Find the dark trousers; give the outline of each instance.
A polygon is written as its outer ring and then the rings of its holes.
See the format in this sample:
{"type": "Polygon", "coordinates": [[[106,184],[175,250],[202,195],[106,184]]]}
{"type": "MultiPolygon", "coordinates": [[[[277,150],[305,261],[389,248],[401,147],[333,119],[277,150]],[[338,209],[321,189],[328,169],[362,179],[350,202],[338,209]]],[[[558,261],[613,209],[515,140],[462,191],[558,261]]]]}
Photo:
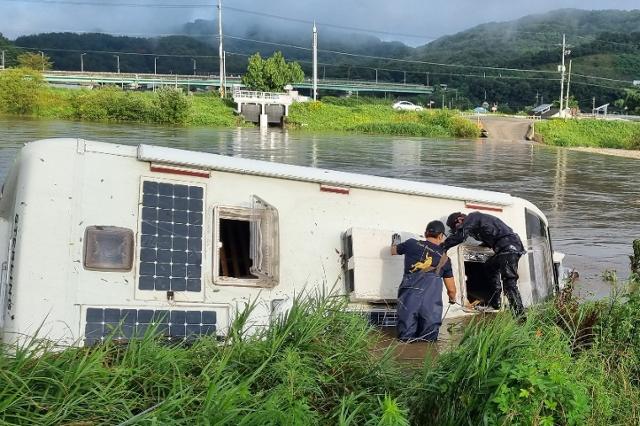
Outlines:
{"type": "Polygon", "coordinates": [[[398,292],[397,315],[398,319],[397,328],[398,339],[405,341],[433,341],[437,340],[442,320],[443,305],[442,300],[443,282],[442,278],[432,272],[415,272],[404,276],[398,292]]]}
{"type": "Polygon", "coordinates": [[[489,279],[489,284],[492,288],[493,292],[489,302],[492,307],[499,308],[502,291],[503,289],[509,302],[510,308],[515,316],[522,316],[524,312],[521,296],[517,285],[518,277],[518,264],[521,254],[516,252],[502,252],[493,256],[487,261],[485,265],[489,279]]]}

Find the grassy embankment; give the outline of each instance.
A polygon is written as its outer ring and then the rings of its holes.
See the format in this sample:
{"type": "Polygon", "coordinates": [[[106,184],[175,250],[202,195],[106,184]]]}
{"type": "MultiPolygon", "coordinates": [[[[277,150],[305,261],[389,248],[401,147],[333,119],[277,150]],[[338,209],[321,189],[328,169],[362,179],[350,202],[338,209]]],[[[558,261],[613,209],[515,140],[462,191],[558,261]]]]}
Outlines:
{"type": "Polygon", "coordinates": [[[457,115],[454,111],[428,110],[419,112],[399,111],[394,111],[390,106],[391,101],[381,99],[363,98],[339,98],[325,97],[322,102],[313,102],[301,104],[295,104],[291,107],[288,122],[292,127],[312,131],[342,131],[358,133],[432,137],[445,137],[474,138],[479,137],[479,130],[474,123],[457,115]]]}
{"type": "MultiPolygon", "coordinates": [[[[57,119],[116,122],[138,122],[190,126],[235,127],[247,124],[235,114],[232,102],[221,99],[215,94],[198,94],[191,96],[168,88],[153,92],[141,92],[123,91],[116,87],[88,90],[55,89],[46,85],[39,73],[27,70],[8,70],[0,73],[0,113],[14,114],[57,119]]],[[[478,129],[469,121],[461,118],[450,112],[397,112],[392,109],[389,101],[369,98],[349,99],[326,98],[325,102],[294,104],[291,109],[290,126],[301,130],[320,131],[339,131],[363,133],[432,137],[457,137],[470,138],[478,136],[478,129]]]]}
{"type": "Polygon", "coordinates": [[[57,354],[38,342],[17,350],[16,356],[0,355],[0,420],[2,424],[216,424],[305,425],[310,424],[375,425],[437,424],[583,425],[640,424],[640,293],[635,282],[622,297],[579,305],[566,293],[555,302],[529,311],[527,322],[519,326],[508,313],[475,321],[465,330],[461,342],[435,360],[427,360],[422,368],[412,368],[394,360],[389,351],[379,349],[379,335],[371,331],[362,317],[344,311],[345,301],[334,298],[297,301],[288,315],[254,337],[242,334],[246,317],[238,318],[225,344],[203,338],[190,347],[164,345],[150,336],[125,346],[109,343],[90,349],[71,348],[57,354]]]}
{"type": "Polygon", "coordinates": [[[640,150],[640,123],[622,121],[586,120],[568,120],[554,119],[535,123],[536,139],[550,145],[570,147],[584,147],[640,150]]]}

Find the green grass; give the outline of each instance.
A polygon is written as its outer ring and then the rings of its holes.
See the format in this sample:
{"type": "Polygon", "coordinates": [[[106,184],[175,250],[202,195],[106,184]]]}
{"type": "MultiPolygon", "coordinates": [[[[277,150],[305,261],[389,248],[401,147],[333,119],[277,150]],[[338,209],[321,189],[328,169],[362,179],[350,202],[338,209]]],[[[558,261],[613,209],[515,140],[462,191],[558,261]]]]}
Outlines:
{"type": "Polygon", "coordinates": [[[395,361],[390,350],[381,350],[380,338],[359,314],[345,312],[346,302],[343,298],[322,297],[296,300],[287,316],[273,320],[270,327],[251,335],[245,333],[249,310],[237,317],[225,343],[205,338],[190,346],[168,345],[150,335],[124,346],[111,342],[92,348],[70,348],[60,352],[36,339],[22,348],[5,348],[0,358],[0,423],[5,424],[74,425],[125,424],[366,425],[405,425],[412,424],[583,425],[640,424],[640,292],[635,281],[624,293],[603,301],[578,304],[566,290],[556,301],[527,311],[527,321],[520,325],[507,313],[475,320],[466,328],[459,344],[435,359],[427,359],[422,370],[395,361]]]}
{"type": "Polygon", "coordinates": [[[566,120],[556,119],[534,123],[536,131],[538,137],[542,137],[543,142],[550,145],[573,147],[589,147],[640,150],[640,123],[621,121],[611,121],[587,119],[583,120],[566,120]]]}
{"type": "Polygon", "coordinates": [[[404,384],[403,375],[387,353],[374,350],[379,341],[360,316],[345,312],[344,300],[327,298],[297,301],[287,316],[274,321],[269,329],[253,335],[245,335],[247,312],[237,319],[226,342],[220,343],[213,339],[201,339],[192,346],[167,345],[149,335],[126,346],[110,343],[87,349],[72,348],[56,353],[51,346],[35,341],[23,348],[18,348],[14,356],[0,355],[0,424],[68,424],[212,424],[279,425],[292,424],[395,425],[406,424],[406,413],[392,395],[399,394],[404,384]]]}
{"type": "Polygon", "coordinates": [[[196,95],[192,97],[192,107],[187,121],[187,125],[198,126],[229,127],[237,127],[243,125],[252,125],[249,123],[245,123],[241,116],[234,114],[234,104],[224,100],[215,94],[208,94],[204,95],[196,95]]]}
{"type": "Polygon", "coordinates": [[[290,126],[307,131],[337,131],[361,133],[429,137],[445,137],[474,138],[479,136],[479,130],[472,122],[459,116],[454,112],[438,110],[417,112],[394,111],[388,101],[376,101],[340,100],[330,99],[326,101],[297,104],[292,105],[287,122],[290,126]]]}

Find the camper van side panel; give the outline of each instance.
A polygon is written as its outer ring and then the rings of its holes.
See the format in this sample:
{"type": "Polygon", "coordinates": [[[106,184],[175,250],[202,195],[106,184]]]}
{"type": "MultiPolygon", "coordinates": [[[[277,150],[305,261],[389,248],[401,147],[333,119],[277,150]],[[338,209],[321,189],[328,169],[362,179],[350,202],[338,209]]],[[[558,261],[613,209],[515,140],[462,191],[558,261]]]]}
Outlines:
{"type": "Polygon", "coordinates": [[[56,340],[68,335],[67,329],[77,329],[78,318],[75,307],[69,302],[68,279],[70,247],[80,242],[71,240],[69,235],[70,219],[69,213],[73,205],[72,185],[75,155],[74,145],[49,141],[28,144],[22,151],[20,159],[20,170],[16,185],[15,215],[19,218],[17,222],[17,235],[12,274],[11,305],[5,325],[5,335],[10,341],[21,336],[38,334],[56,340]]]}

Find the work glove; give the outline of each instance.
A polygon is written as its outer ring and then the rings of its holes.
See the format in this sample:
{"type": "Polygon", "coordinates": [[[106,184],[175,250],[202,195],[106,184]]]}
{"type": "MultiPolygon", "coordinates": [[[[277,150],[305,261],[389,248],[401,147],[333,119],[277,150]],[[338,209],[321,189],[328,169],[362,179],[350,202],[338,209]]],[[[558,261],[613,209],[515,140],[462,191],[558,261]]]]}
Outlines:
{"type": "Polygon", "coordinates": [[[400,244],[402,241],[400,234],[396,233],[395,232],[392,236],[392,243],[391,241],[392,246],[394,246],[400,244]]]}

